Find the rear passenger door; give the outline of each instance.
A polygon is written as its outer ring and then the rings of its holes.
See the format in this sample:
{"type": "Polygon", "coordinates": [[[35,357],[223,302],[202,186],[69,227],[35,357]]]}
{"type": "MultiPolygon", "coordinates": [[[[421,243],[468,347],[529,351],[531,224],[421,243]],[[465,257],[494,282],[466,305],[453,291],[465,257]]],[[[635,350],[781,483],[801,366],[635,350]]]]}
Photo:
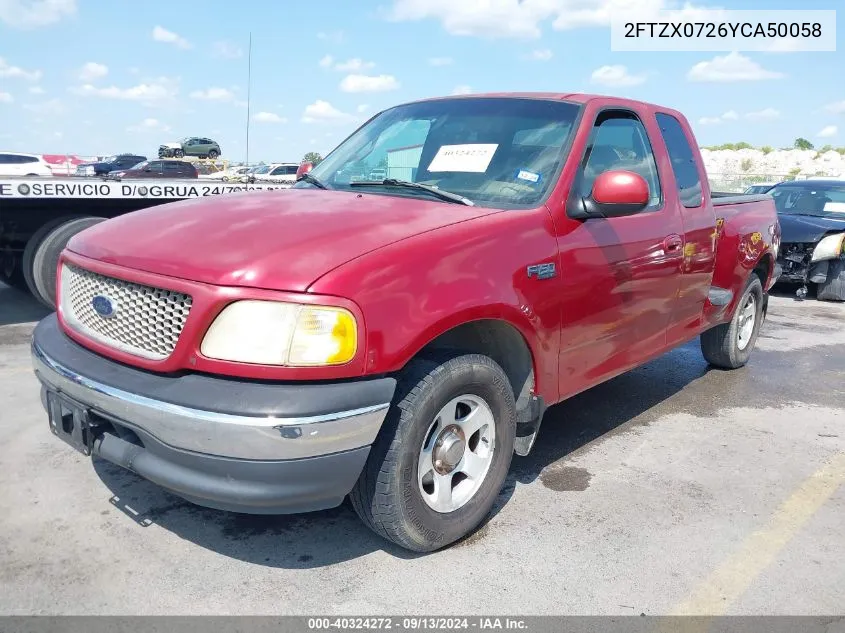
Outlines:
{"type": "Polygon", "coordinates": [[[666,161],[657,160],[655,149],[658,130],[647,112],[615,108],[601,110],[594,115],[592,130],[570,195],[591,196],[593,182],[599,174],[612,170],[628,170],[640,174],[649,185],[650,200],[648,206],[637,214],[623,217],[568,220],[575,225],[560,237],[561,274],[563,287],[562,330],[560,352],[560,390],[564,397],[585,389],[635,366],[665,349],[666,334],[677,293],[682,251],[682,225],[675,198],[664,195],[666,161]]]}
{"type": "Polygon", "coordinates": [[[667,188],[671,187],[673,196],[677,197],[683,226],[684,252],[678,297],[674,304],[672,322],[667,334],[667,343],[673,345],[689,339],[696,335],[701,324],[705,302],[711,285],[715,262],[715,231],[716,219],[712,203],[703,196],[702,179],[704,173],[696,154],[693,150],[686,127],[672,114],[657,112],[655,116],[671,165],[671,172],[667,178],[667,188]]]}

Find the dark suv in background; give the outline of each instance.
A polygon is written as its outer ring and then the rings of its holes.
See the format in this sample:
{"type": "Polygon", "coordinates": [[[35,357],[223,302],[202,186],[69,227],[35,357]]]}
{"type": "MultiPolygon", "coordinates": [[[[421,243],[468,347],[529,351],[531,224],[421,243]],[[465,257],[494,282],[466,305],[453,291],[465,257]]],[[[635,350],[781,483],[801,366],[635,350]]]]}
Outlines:
{"type": "Polygon", "coordinates": [[[145,178],[198,178],[198,172],[195,166],[188,162],[179,160],[155,160],[151,161],[144,161],[126,170],[111,172],[105,177],[110,180],[119,180],[145,178]]]}
{"type": "Polygon", "coordinates": [[[76,171],[76,176],[102,176],[114,171],[126,170],[148,159],[144,156],[131,154],[122,154],[109,157],[102,161],[85,163],[78,165],[76,171]]]}

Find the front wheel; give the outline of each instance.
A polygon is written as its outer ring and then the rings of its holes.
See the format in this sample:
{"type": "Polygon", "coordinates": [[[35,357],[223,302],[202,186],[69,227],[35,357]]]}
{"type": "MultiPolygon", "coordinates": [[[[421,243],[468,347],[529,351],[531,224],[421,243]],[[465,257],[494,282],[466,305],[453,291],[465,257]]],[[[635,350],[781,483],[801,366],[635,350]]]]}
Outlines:
{"type": "Polygon", "coordinates": [[[755,345],[764,316],[764,294],[761,280],[756,274],[752,274],[745,287],[730,322],[716,326],[702,333],[700,337],[701,349],[706,361],[714,366],[726,369],[736,369],[746,364],[755,345]]]}
{"type": "Polygon", "coordinates": [[[184,154],[183,150],[179,149],[173,151],[173,156],[176,158],[181,158],[185,155],[184,154]]]}
{"type": "Polygon", "coordinates": [[[219,157],[219,153],[215,150],[210,150],[208,153],[208,158],[213,160],[219,157]]]}
{"type": "Polygon", "coordinates": [[[364,523],[378,534],[412,551],[429,552],[442,548],[474,531],[490,512],[503,485],[512,460],[516,421],[516,411],[512,389],[502,368],[487,356],[466,353],[443,361],[419,359],[409,364],[400,377],[395,398],[363,471],[350,495],[353,506],[364,523]]]}

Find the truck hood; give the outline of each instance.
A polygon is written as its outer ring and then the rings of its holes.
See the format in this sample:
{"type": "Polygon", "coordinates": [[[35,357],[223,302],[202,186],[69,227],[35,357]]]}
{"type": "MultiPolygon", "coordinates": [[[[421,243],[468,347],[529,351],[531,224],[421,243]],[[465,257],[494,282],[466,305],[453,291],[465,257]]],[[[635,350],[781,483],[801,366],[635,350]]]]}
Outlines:
{"type": "Polygon", "coordinates": [[[845,214],[840,218],[835,218],[799,215],[779,214],[778,218],[781,226],[783,243],[816,243],[826,234],[832,231],[845,231],[845,214]]]}
{"type": "Polygon", "coordinates": [[[166,148],[173,149],[181,149],[182,147],[183,146],[179,143],[171,142],[167,143],[162,143],[161,146],[166,148]]]}
{"type": "Polygon", "coordinates": [[[224,194],[169,203],[133,212],[95,225],[73,237],[66,246],[70,251],[104,262],[149,272],[216,285],[241,286],[279,290],[304,291],[321,276],[348,261],[394,242],[441,227],[493,213],[498,210],[464,206],[437,201],[353,192],[325,191],[313,189],[289,189],[224,194]]]}

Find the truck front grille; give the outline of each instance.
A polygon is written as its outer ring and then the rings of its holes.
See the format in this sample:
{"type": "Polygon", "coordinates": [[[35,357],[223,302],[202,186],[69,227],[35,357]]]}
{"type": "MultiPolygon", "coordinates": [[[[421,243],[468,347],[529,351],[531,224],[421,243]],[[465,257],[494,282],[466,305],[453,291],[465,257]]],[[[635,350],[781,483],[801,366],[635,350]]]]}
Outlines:
{"type": "Polygon", "coordinates": [[[189,314],[192,304],[192,297],[180,292],[138,284],[102,275],[66,263],[62,265],[61,292],[61,304],[65,320],[74,329],[96,341],[134,355],[153,360],[165,360],[174,350],[189,314]]]}

